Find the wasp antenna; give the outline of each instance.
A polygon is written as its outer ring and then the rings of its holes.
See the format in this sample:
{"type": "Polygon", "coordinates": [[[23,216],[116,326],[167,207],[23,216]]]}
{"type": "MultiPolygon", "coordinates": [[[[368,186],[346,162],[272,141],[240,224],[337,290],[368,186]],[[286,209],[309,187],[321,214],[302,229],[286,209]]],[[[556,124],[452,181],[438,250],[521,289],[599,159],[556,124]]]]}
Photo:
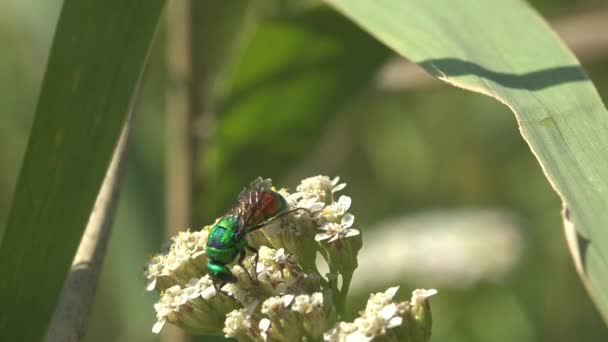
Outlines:
{"type": "Polygon", "coordinates": [[[250,227],[247,231],[248,232],[252,232],[259,229],[280,218],[296,211],[302,210],[306,211],[309,215],[311,214],[311,210],[304,208],[295,208],[279,214],[265,221],[259,223],[250,227]]]}

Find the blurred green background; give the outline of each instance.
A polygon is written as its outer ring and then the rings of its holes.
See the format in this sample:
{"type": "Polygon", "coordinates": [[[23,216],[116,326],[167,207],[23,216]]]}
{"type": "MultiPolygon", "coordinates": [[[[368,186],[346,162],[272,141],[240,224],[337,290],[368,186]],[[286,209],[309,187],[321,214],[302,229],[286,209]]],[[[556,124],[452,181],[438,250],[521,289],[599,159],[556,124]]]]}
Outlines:
{"type": "MultiPolygon", "coordinates": [[[[396,234],[396,243],[413,252],[380,260],[382,267],[362,261],[350,300],[351,315],[364,306],[368,294],[399,283],[404,299],[415,287],[436,287],[440,294],[431,300],[435,321],[432,341],[608,341],[608,332],[576,275],[563,237],[559,201],[518,131],[513,114],[496,101],[435,82],[387,86],[381,80],[381,70],[392,54],[345,20],[321,8],[310,10],[306,2],[265,1],[258,12],[259,24],[249,26],[244,45],[235,59],[234,71],[226,79],[228,96],[217,106],[215,127],[200,150],[198,176],[206,186],[195,198],[196,228],[204,225],[223,212],[243,186],[256,176],[271,177],[277,185],[294,188],[301,178],[319,174],[338,175],[349,184],[345,192],[353,198],[353,212],[365,235],[362,256],[386,245],[383,235],[396,234]],[[471,255],[457,263],[454,257],[471,255]]],[[[166,122],[172,118],[166,112],[165,94],[167,87],[166,24],[163,20],[153,47],[135,119],[127,173],[87,341],[150,341],[159,339],[151,331],[157,294],[145,292],[142,271],[148,256],[159,250],[164,242],[166,122]]],[[[59,0],[36,1],[0,0],[0,86],[3,101],[0,111],[0,227],[4,226],[33,114],[39,88],[61,4],[59,0]]],[[[566,19],[580,13],[608,11],[608,6],[599,0],[535,0],[530,3],[549,19],[566,19]]],[[[608,47],[602,46],[581,61],[604,99],[608,93],[608,47]]]]}

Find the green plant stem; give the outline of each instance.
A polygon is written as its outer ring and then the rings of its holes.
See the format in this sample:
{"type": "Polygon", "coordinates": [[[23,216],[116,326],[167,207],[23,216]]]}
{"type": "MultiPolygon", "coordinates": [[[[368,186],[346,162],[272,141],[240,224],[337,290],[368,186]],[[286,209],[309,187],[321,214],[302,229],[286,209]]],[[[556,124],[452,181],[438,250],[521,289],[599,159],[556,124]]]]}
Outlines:
{"type": "Polygon", "coordinates": [[[342,277],[342,286],[340,289],[339,295],[340,295],[337,307],[338,312],[341,317],[344,315],[346,299],[348,295],[350,285],[352,280],[352,276],[354,272],[350,272],[346,275],[341,273],[342,277]]]}

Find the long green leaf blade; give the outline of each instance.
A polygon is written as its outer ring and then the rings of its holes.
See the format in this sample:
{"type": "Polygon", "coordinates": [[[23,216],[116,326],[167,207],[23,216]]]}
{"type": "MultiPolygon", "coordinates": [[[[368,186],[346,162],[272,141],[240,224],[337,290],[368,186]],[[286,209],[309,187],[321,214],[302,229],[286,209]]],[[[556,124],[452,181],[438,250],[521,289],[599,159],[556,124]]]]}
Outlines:
{"type": "Polygon", "coordinates": [[[12,207],[0,250],[0,341],[35,341],[43,337],[55,303],[88,218],[123,124],[153,36],[164,1],[160,0],[116,0],[96,1],[66,0],[63,5],[41,90],[31,135],[19,178],[12,207]]]}
{"type": "Polygon", "coordinates": [[[456,2],[449,0],[326,0],[331,4],[397,52],[419,64],[436,77],[459,87],[491,96],[508,106],[515,114],[523,136],[538,159],[547,177],[563,200],[565,225],[570,246],[577,266],[604,318],[608,318],[608,213],[608,114],[596,90],[574,57],[540,17],[520,0],[502,0],[488,1],[466,0],[456,2]]]}

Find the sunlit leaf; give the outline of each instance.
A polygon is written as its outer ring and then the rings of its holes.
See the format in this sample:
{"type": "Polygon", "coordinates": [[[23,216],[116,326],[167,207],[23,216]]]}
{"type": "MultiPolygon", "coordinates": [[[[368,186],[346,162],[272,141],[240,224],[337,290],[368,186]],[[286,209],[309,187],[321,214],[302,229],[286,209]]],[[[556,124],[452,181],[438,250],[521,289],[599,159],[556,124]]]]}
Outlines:
{"type": "Polygon", "coordinates": [[[608,113],[596,90],[574,57],[540,17],[523,2],[518,0],[477,1],[423,0],[326,0],[395,51],[417,63],[438,78],[459,87],[491,96],[508,106],[515,114],[523,136],[538,159],[548,179],[563,200],[565,211],[564,219],[570,246],[577,266],[604,318],[608,317],[608,213],[608,113]]]}

